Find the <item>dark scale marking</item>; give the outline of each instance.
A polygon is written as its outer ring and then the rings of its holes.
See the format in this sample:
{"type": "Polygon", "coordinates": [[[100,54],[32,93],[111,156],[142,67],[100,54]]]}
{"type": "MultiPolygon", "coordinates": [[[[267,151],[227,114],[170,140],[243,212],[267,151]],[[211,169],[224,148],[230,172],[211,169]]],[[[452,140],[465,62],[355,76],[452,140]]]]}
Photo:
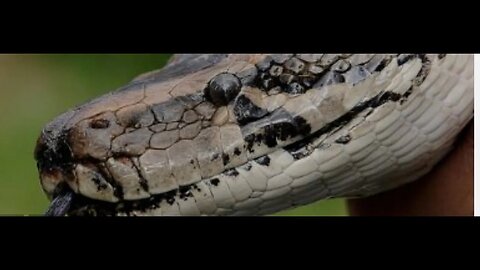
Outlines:
{"type": "Polygon", "coordinates": [[[139,178],[139,182],[140,186],[144,191],[149,192],[149,189],[148,182],[143,176],[140,169],[137,166],[133,160],[131,160],[131,162],[133,165],[133,167],[136,171],[139,178]]]}
{"type": "Polygon", "coordinates": [[[121,185],[117,184],[118,185],[113,186],[113,193],[115,197],[123,199],[124,197],[123,187],[121,185]]]}
{"type": "MultiPolygon", "coordinates": [[[[104,180],[112,186],[113,190],[113,195],[119,199],[121,199],[120,200],[124,198],[124,194],[123,187],[116,181],[115,181],[106,167],[104,163],[98,163],[96,167],[97,167],[98,171],[96,171],[104,180]]],[[[79,160],[78,159],[78,163],[87,166],[87,164],[94,164],[99,161],[98,160],[91,158],[87,158],[79,160]]],[[[117,159],[126,158],[123,156],[118,156],[120,155],[116,156],[112,156],[113,158],[117,159]]]]}
{"type": "Polygon", "coordinates": [[[210,183],[214,186],[218,186],[218,185],[220,181],[218,178],[214,178],[210,180],[210,183]]]}
{"type": "Polygon", "coordinates": [[[387,56],[385,57],[381,55],[376,55],[366,63],[362,65],[370,72],[370,73],[382,71],[390,62],[392,60],[393,56],[387,56]]]}
{"type": "Polygon", "coordinates": [[[234,168],[231,169],[227,170],[223,173],[223,174],[227,176],[231,176],[235,177],[239,175],[238,171],[234,168]]]}
{"type": "Polygon", "coordinates": [[[289,152],[297,159],[302,158],[311,152],[305,148],[313,139],[313,138],[317,138],[324,134],[326,134],[344,126],[349,122],[356,116],[363,111],[369,108],[375,108],[380,106],[387,102],[395,102],[401,99],[402,95],[392,92],[383,92],[372,98],[357,105],[348,112],[342,116],[331,122],[320,129],[301,140],[298,141],[288,146],[284,147],[285,150],[289,152]]]}
{"type": "Polygon", "coordinates": [[[283,72],[283,67],[275,65],[273,66],[271,67],[273,68],[270,68],[269,72],[271,76],[276,77],[282,74],[283,72]]]}
{"type": "Polygon", "coordinates": [[[381,71],[390,63],[391,59],[386,58],[388,59],[383,59],[375,69],[374,71],[379,72],[381,71]]]}
{"type": "Polygon", "coordinates": [[[241,155],[242,152],[241,151],[238,147],[235,147],[234,150],[234,155],[238,156],[241,155]]]}
{"type": "Polygon", "coordinates": [[[214,153],[212,156],[211,161],[212,161],[216,160],[219,156],[219,154],[218,153],[214,153]]]}
{"type": "Polygon", "coordinates": [[[400,100],[400,104],[402,104],[406,101],[407,101],[408,98],[413,91],[413,86],[411,86],[404,94],[400,100]]]}
{"type": "Polygon", "coordinates": [[[269,156],[265,155],[267,156],[258,157],[260,158],[255,159],[255,162],[259,164],[264,166],[268,166],[270,165],[270,161],[271,161],[269,157],[269,156]]]}
{"type": "Polygon", "coordinates": [[[199,192],[201,192],[201,190],[195,183],[194,185],[193,183],[192,188],[199,192]]]}
{"type": "Polygon", "coordinates": [[[277,139],[284,141],[288,139],[290,137],[294,137],[299,133],[293,124],[294,123],[286,122],[282,122],[278,123],[274,123],[270,125],[265,126],[265,134],[263,142],[269,147],[274,147],[278,145],[277,139]]]}
{"type": "Polygon", "coordinates": [[[430,59],[425,55],[427,54],[421,54],[417,56],[421,59],[422,63],[422,67],[421,69],[414,80],[413,79],[413,84],[416,86],[418,86],[423,83],[426,78],[430,72],[431,68],[431,63],[430,59]]]}
{"type": "Polygon", "coordinates": [[[258,133],[247,134],[244,138],[246,143],[246,147],[250,152],[254,152],[253,148],[256,142],[258,145],[264,144],[271,148],[277,146],[279,141],[285,141],[298,135],[305,136],[311,132],[311,128],[305,119],[300,116],[293,117],[287,112],[283,110],[276,110],[269,118],[265,118],[263,123],[254,123],[254,127],[260,125],[260,129],[263,129],[258,133]]]}
{"type": "Polygon", "coordinates": [[[270,89],[274,87],[279,84],[276,81],[275,77],[271,77],[268,73],[264,72],[260,73],[257,80],[258,80],[258,84],[264,89],[270,89]]]}
{"type": "Polygon", "coordinates": [[[300,84],[296,82],[294,82],[287,87],[287,91],[289,94],[296,95],[305,93],[305,88],[300,84]]]}
{"type": "Polygon", "coordinates": [[[298,133],[302,135],[306,135],[310,134],[311,130],[311,127],[304,118],[300,116],[296,116],[293,120],[297,129],[298,133]]]}
{"type": "Polygon", "coordinates": [[[246,163],[248,164],[245,164],[242,168],[246,170],[246,171],[250,171],[252,167],[251,163],[246,163]]]}
{"type": "Polygon", "coordinates": [[[225,153],[222,154],[223,165],[225,166],[229,163],[230,159],[229,155],[225,153]]]}
{"type": "Polygon", "coordinates": [[[183,194],[188,192],[189,190],[190,192],[191,186],[180,186],[178,190],[180,194],[183,194]]]}
{"type": "MultiPolygon", "coordinates": [[[[168,204],[173,205],[175,202],[175,195],[177,195],[177,191],[179,190],[172,190],[163,194],[165,200],[168,204]]],[[[161,199],[163,199],[162,197],[161,199]]]]}
{"type": "Polygon", "coordinates": [[[255,152],[254,151],[253,147],[255,140],[255,136],[254,134],[250,134],[246,136],[245,137],[244,139],[246,143],[245,145],[246,149],[251,153],[255,152]]]}
{"type": "Polygon", "coordinates": [[[346,144],[350,142],[351,138],[351,136],[347,134],[347,135],[342,136],[338,138],[335,142],[341,144],[346,144]]]}
{"type": "Polygon", "coordinates": [[[97,187],[97,191],[99,191],[99,192],[106,189],[108,186],[108,185],[100,181],[100,179],[96,176],[95,175],[92,179],[92,180],[97,187]]]}
{"type": "Polygon", "coordinates": [[[399,66],[403,65],[404,64],[410,60],[415,58],[415,55],[413,54],[402,54],[397,57],[397,62],[399,66]]]}
{"type": "Polygon", "coordinates": [[[340,60],[336,62],[332,67],[333,70],[340,73],[343,73],[349,70],[351,66],[349,62],[345,60],[340,60]]]}
{"type": "Polygon", "coordinates": [[[184,200],[186,201],[189,197],[193,197],[193,193],[192,195],[191,190],[192,186],[182,186],[178,189],[179,197],[179,198],[184,200]]]}
{"type": "Polygon", "coordinates": [[[139,174],[140,178],[139,183],[142,189],[147,192],[149,191],[149,188],[148,183],[146,179],[140,175],[139,174]]]}
{"type": "Polygon", "coordinates": [[[447,55],[445,54],[439,54],[438,57],[438,59],[442,59],[447,55]]]}
{"type": "Polygon", "coordinates": [[[313,85],[317,80],[318,79],[314,76],[310,75],[307,75],[302,77],[302,81],[301,82],[304,87],[311,88],[313,85]]]}
{"type": "MultiPolygon", "coordinates": [[[[103,178],[106,181],[112,186],[114,196],[120,199],[124,199],[124,193],[123,188],[118,182],[114,180],[109,171],[106,167],[104,163],[100,163],[96,165],[98,166],[99,172],[98,172],[103,178]]],[[[95,164],[96,160],[94,159],[88,158],[90,159],[84,159],[80,161],[80,163],[91,164],[95,164]]],[[[113,158],[118,159],[126,158],[123,156],[118,156],[114,155],[113,158]]]]}
{"type": "Polygon", "coordinates": [[[298,160],[303,158],[309,155],[310,153],[310,151],[308,149],[304,148],[299,148],[301,149],[293,150],[290,153],[295,160],[298,160]]]}
{"type": "Polygon", "coordinates": [[[241,95],[235,100],[235,105],[233,110],[237,120],[240,125],[244,125],[248,123],[262,118],[268,114],[268,111],[261,108],[257,106],[249,99],[245,95],[241,95]]]}
{"type": "Polygon", "coordinates": [[[166,201],[168,204],[173,205],[174,202],[175,204],[175,197],[177,193],[177,190],[173,190],[171,191],[170,191],[166,193],[165,192],[165,197],[166,201]]]}
{"type": "Polygon", "coordinates": [[[259,135],[258,133],[256,137],[255,135],[255,142],[257,145],[261,145],[262,143],[266,141],[267,138],[266,135],[260,133],[259,135]]]}
{"type": "Polygon", "coordinates": [[[262,80],[262,87],[266,89],[270,89],[275,87],[277,85],[274,80],[270,78],[267,78],[262,80]]]}

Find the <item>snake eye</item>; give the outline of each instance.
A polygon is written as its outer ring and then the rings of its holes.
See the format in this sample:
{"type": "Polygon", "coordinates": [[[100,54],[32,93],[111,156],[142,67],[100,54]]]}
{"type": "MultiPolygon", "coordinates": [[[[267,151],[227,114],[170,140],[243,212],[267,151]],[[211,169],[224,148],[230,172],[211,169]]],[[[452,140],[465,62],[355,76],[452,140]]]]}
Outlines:
{"type": "Polygon", "coordinates": [[[208,86],[205,91],[206,97],[214,104],[222,106],[227,104],[237,96],[240,91],[241,86],[241,82],[235,75],[228,73],[223,73],[216,76],[209,82],[208,86]]]}

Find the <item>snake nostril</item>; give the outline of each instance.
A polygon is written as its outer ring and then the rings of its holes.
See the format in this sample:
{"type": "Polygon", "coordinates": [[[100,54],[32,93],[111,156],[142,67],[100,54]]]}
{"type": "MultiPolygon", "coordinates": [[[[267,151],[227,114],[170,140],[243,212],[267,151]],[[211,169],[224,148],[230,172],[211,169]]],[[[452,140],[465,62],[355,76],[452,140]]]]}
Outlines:
{"type": "Polygon", "coordinates": [[[109,127],[110,125],[110,124],[109,120],[103,119],[95,119],[90,122],[90,127],[93,129],[105,129],[109,127]]]}

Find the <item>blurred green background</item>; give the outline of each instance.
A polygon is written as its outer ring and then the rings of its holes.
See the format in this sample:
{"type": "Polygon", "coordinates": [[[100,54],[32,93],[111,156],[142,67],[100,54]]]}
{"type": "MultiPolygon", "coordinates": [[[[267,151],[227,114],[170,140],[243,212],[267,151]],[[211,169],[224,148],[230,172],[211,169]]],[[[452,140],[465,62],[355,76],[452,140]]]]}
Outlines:
{"type": "MultiPolygon", "coordinates": [[[[171,55],[165,54],[120,54],[108,54],[32,55],[25,54],[21,55],[0,55],[0,215],[41,215],[47,208],[48,202],[41,189],[33,156],[33,150],[38,136],[43,126],[56,116],[74,106],[122,86],[141,73],[157,69],[164,65],[171,55]]],[[[317,215],[327,216],[346,215],[346,211],[344,201],[339,199],[320,202],[280,213],[276,215],[317,215]]]]}

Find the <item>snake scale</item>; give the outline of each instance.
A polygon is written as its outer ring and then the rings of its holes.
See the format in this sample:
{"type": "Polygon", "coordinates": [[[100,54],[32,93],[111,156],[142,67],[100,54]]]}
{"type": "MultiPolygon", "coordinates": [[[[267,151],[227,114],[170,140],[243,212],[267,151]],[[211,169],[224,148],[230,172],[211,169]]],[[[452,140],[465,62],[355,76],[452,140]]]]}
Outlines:
{"type": "Polygon", "coordinates": [[[142,215],[263,215],[325,199],[363,197],[386,191],[415,180],[429,171],[451,149],[456,136],[473,117],[473,56],[441,54],[176,54],[163,69],[139,76],[125,86],[62,114],[44,128],[38,140],[35,152],[42,188],[52,202],[47,215],[137,216],[142,215]]]}

